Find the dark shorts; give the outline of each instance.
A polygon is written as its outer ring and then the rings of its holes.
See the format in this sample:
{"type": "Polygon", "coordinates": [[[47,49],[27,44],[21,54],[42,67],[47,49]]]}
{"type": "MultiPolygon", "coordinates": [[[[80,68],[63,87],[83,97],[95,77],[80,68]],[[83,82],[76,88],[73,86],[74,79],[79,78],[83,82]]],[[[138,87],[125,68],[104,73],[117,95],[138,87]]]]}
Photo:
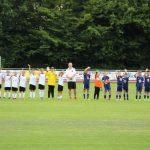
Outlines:
{"type": "Polygon", "coordinates": [[[5,91],[10,91],[11,89],[11,87],[5,87],[5,91]]]}
{"type": "Polygon", "coordinates": [[[142,86],[137,86],[136,89],[137,92],[142,92],[142,86]]]}
{"type": "Polygon", "coordinates": [[[144,88],[145,92],[150,92],[150,86],[145,86],[145,90],[144,88]]]}
{"type": "Polygon", "coordinates": [[[18,90],[18,88],[14,87],[12,87],[12,91],[15,92],[19,91],[18,90]]]}
{"type": "Polygon", "coordinates": [[[0,88],[1,90],[2,86],[0,83],[0,88]]]}
{"type": "Polygon", "coordinates": [[[123,90],[126,92],[128,92],[128,86],[123,86],[123,90]]]}
{"type": "Polygon", "coordinates": [[[36,90],[36,86],[35,85],[31,85],[30,83],[29,88],[29,89],[33,91],[36,90]]]}
{"type": "Polygon", "coordinates": [[[112,90],[111,89],[110,85],[104,85],[105,92],[108,91],[112,90]]]}
{"type": "Polygon", "coordinates": [[[122,85],[117,85],[117,92],[122,92],[122,85]]]}
{"type": "Polygon", "coordinates": [[[58,91],[61,92],[63,91],[63,86],[62,85],[58,85],[58,91]]]}
{"type": "Polygon", "coordinates": [[[40,84],[39,83],[38,87],[40,90],[44,90],[45,88],[45,86],[40,84]]]}
{"type": "Polygon", "coordinates": [[[25,92],[26,90],[26,88],[25,87],[21,87],[20,85],[19,90],[21,92],[25,92]]]}
{"type": "Polygon", "coordinates": [[[89,84],[84,84],[84,90],[89,90],[90,86],[89,84]]]}
{"type": "Polygon", "coordinates": [[[68,89],[76,89],[76,82],[68,82],[68,89]]]}

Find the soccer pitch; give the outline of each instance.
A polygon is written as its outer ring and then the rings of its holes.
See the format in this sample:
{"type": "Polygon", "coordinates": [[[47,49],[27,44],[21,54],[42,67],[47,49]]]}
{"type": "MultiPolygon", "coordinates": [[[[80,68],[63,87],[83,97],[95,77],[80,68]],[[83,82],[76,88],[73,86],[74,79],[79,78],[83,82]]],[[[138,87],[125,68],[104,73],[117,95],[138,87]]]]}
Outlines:
{"type": "MultiPolygon", "coordinates": [[[[101,150],[149,150],[150,146],[150,101],[135,101],[135,84],[130,84],[129,89],[130,96],[129,94],[130,101],[121,101],[117,102],[115,99],[116,84],[112,84],[112,97],[111,101],[104,101],[103,97],[103,93],[101,92],[99,100],[93,100],[93,91],[94,87],[91,84],[91,91],[90,100],[84,101],[82,97],[82,84],[77,84],[77,100],[68,100],[68,93],[66,86],[63,95],[63,101],[59,101],[55,98],[54,100],[45,98],[45,100],[40,100],[37,96],[37,98],[33,100],[27,98],[24,100],[17,99],[17,100],[0,99],[0,150],[101,150]]],[[[45,96],[47,98],[47,91],[45,96]]],[[[54,96],[56,97],[56,91],[54,96]]]]}

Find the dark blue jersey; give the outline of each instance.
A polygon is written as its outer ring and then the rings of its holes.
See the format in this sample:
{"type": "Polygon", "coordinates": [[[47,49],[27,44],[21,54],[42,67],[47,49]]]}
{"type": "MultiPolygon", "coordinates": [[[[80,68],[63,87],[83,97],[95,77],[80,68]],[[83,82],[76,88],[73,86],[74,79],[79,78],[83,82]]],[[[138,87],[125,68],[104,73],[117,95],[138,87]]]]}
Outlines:
{"type": "Polygon", "coordinates": [[[143,85],[144,79],[142,76],[137,76],[136,79],[136,86],[139,87],[143,85]]]}
{"type": "Polygon", "coordinates": [[[117,84],[118,86],[122,86],[122,81],[123,77],[121,76],[117,76],[117,84]]]}
{"type": "Polygon", "coordinates": [[[127,76],[123,76],[122,81],[123,83],[123,87],[128,87],[129,77],[127,76]]]}
{"type": "Polygon", "coordinates": [[[84,73],[84,84],[89,84],[90,80],[90,74],[86,73],[84,73]]]}
{"type": "Polygon", "coordinates": [[[104,84],[104,87],[106,85],[110,85],[109,77],[107,76],[103,76],[102,80],[104,84]]]}
{"type": "Polygon", "coordinates": [[[144,79],[144,85],[146,86],[150,86],[150,77],[149,76],[145,76],[144,79]]]}

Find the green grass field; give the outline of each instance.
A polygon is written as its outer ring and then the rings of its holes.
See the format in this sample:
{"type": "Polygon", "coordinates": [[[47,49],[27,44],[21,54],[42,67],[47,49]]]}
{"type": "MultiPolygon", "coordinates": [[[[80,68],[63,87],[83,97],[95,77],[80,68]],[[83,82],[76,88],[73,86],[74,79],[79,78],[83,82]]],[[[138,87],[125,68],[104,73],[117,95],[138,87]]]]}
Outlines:
{"type": "MultiPolygon", "coordinates": [[[[135,94],[135,84],[130,85],[130,100],[117,102],[115,100],[115,84],[112,85],[112,90],[113,96],[111,101],[104,101],[102,92],[101,95],[100,100],[93,100],[93,85],[91,85],[91,99],[85,102],[82,98],[82,84],[78,84],[78,89],[77,90],[78,96],[78,100],[69,100],[68,95],[67,88],[65,88],[64,93],[64,97],[62,101],[58,101],[56,98],[53,100],[48,100],[47,98],[43,101],[37,98],[33,100],[27,98],[24,100],[14,100],[0,99],[0,150],[101,150],[150,150],[150,101],[143,101],[138,102],[134,100],[135,94]]],[[[47,93],[45,96],[47,97],[47,93]]]]}

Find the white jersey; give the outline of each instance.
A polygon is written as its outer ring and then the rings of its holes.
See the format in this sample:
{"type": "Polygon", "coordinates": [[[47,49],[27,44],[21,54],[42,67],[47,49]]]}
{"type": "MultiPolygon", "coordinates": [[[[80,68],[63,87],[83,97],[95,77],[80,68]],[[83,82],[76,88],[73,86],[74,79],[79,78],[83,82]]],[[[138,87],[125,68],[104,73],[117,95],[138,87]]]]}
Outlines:
{"type": "Polygon", "coordinates": [[[26,87],[26,83],[27,79],[26,81],[26,76],[22,76],[21,74],[20,79],[19,87],[20,85],[20,87],[24,87],[25,88],[26,87]]]}
{"type": "Polygon", "coordinates": [[[2,83],[3,74],[1,73],[0,73],[0,86],[2,83]]]}
{"type": "Polygon", "coordinates": [[[45,85],[46,77],[46,75],[44,74],[40,74],[39,77],[39,83],[37,84],[45,85]]]}
{"type": "Polygon", "coordinates": [[[37,86],[36,85],[36,75],[31,74],[30,77],[29,84],[37,86]]]}
{"type": "Polygon", "coordinates": [[[4,78],[5,83],[4,81],[4,87],[11,87],[11,76],[9,75],[5,75],[4,78]]]}
{"type": "Polygon", "coordinates": [[[63,86],[64,84],[64,77],[63,76],[59,76],[58,81],[58,85],[59,85],[63,86]]]}
{"type": "Polygon", "coordinates": [[[70,68],[72,69],[68,68],[65,73],[66,78],[67,76],[67,81],[70,82],[70,81],[75,82],[76,82],[76,72],[75,68],[70,68]]]}
{"type": "Polygon", "coordinates": [[[17,88],[18,88],[19,78],[16,76],[12,76],[11,80],[12,78],[12,87],[17,88]]]}

